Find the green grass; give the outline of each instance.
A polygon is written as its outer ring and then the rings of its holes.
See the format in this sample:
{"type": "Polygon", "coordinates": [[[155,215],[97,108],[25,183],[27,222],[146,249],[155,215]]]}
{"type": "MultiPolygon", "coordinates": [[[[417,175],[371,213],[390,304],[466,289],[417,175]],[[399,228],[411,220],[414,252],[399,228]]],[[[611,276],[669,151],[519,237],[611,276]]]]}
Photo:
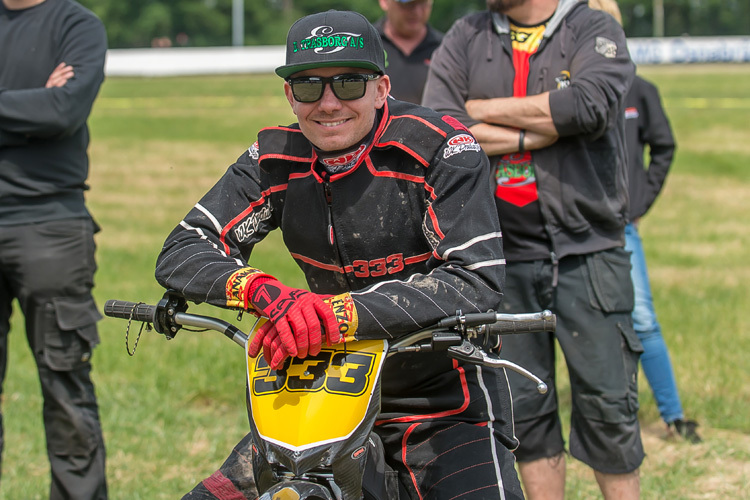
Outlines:
{"type": "MultiPolygon", "coordinates": [[[[648,456],[641,471],[644,499],[738,498],[750,489],[750,391],[748,301],[750,229],[750,86],[750,65],[643,67],[641,73],[659,85],[680,146],[664,194],[641,224],[657,310],[671,353],[685,411],[700,422],[705,444],[693,446],[666,438],[649,390],[641,384],[641,417],[648,456]]],[[[100,305],[109,298],[151,302],[158,300],[162,291],[153,278],[154,262],[166,235],[225,170],[253,141],[260,127],[294,122],[277,77],[269,75],[149,79],[110,79],[105,82],[90,121],[92,135],[89,204],[103,231],[97,236],[99,269],[95,294],[100,305]]],[[[94,375],[108,450],[108,479],[112,499],[175,499],[217,468],[246,431],[244,358],[241,349],[217,334],[183,332],[170,342],[152,332],[143,332],[134,358],[125,353],[125,322],[107,318],[100,323],[101,344],[94,353],[94,375]]],[[[10,341],[10,361],[4,392],[5,447],[0,499],[46,499],[49,477],[41,418],[41,398],[35,370],[25,339],[22,316],[15,314],[10,341]]],[[[275,234],[256,249],[254,263],[296,286],[305,285],[300,272],[282,248],[280,236],[275,234]]],[[[598,498],[598,490],[588,469],[570,459],[568,498],[598,498]]],[[[137,334],[135,325],[130,334],[131,348],[137,334]]]]}

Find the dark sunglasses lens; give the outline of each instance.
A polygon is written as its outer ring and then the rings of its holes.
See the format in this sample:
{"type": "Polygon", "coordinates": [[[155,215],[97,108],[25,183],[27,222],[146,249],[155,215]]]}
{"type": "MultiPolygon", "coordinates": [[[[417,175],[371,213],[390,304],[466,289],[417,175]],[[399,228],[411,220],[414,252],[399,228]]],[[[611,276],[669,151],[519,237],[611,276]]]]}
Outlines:
{"type": "Polygon", "coordinates": [[[352,76],[347,78],[335,79],[332,82],[332,88],[336,97],[341,100],[355,100],[363,97],[366,91],[366,80],[364,77],[352,76]]]}
{"type": "Polygon", "coordinates": [[[293,80],[290,82],[293,94],[296,100],[300,102],[314,102],[322,98],[324,81],[319,80],[293,80]]]}

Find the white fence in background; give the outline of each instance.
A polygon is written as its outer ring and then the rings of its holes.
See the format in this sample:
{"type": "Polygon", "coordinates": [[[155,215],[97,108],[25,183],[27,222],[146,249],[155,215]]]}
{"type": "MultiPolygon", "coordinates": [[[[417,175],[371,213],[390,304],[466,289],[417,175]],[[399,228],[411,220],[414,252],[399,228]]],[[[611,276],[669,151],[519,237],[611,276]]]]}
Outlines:
{"type": "Polygon", "coordinates": [[[750,62],[750,37],[676,37],[672,38],[636,38],[628,40],[628,48],[636,64],[672,64],[695,63],[745,63],[750,62]]]}
{"type": "MultiPolygon", "coordinates": [[[[171,48],[141,49],[109,49],[105,71],[108,76],[135,76],[146,77],[215,74],[269,73],[285,62],[284,46],[252,46],[248,47],[171,48]]],[[[657,38],[633,38],[628,40],[628,47],[635,64],[727,63],[750,63],[750,37],[689,37],[657,38]]]]}
{"type": "Polygon", "coordinates": [[[285,46],[250,46],[248,47],[164,48],[132,49],[109,49],[105,69],[106,76],[134,76],[149,77],[191,75],[260,73],[272,73],[275,68],[285,63],[285,46]]]}

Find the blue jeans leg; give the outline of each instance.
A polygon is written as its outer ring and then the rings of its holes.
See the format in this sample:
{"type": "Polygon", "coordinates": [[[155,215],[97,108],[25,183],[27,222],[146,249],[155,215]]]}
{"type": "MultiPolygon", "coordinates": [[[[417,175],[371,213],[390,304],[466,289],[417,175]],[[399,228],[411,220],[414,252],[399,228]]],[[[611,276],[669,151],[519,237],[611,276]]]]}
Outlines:
{"type": "Polygon", "coordinates": [[[636,226],[631,223],[626,226],[626,250],[631,251],[631,274],[635,292],[635,305],[633,313],[634,328],[643,345],[644,351],[640,358],[644,373],[653,393],[662,419],[667,423],[683,418],[683,412],[668,350],[662,335],[661,328],[655,313],[644,252],[641,239],[636,226]]]}

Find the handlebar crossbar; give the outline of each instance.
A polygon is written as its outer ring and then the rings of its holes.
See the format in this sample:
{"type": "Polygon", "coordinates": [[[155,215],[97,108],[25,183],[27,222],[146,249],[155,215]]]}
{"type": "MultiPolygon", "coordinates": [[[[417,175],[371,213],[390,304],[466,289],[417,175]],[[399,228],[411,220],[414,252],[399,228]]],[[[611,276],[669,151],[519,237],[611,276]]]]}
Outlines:
{"type": "MultiPolygon", "coordinates": [[[[404,352],[445,351],[449,356],[472,364],[495,368],[508,368],[536,382],[538,391],[544,394],[547,390],[546,384],[527,370],[513,363],[487,353],[491,350],[496,350],[500,344],[492,344],[499,335],[542,332],[554,332],[556,325],[556,315],[546,310],[541,312],[516,314],[490,312],[462,314],[459,310],[453,315],[438,322],[435,326],[418,331],[395,340],[389,345],[388,356],[404,352]],[[480,336],[484,336],[484,343],[482,347],[470,341],[480,336]]],[[[167,292],[157,305],[114,300],[109,300],[105,303],[104,312],[106,316],[153,324],[155,330],[171,339],[182,326],[218,331],[244,348],[249,336],[231,323],[217,318],[187,313],[187,304],[184,298],[173,292],[167,292]]]]}

